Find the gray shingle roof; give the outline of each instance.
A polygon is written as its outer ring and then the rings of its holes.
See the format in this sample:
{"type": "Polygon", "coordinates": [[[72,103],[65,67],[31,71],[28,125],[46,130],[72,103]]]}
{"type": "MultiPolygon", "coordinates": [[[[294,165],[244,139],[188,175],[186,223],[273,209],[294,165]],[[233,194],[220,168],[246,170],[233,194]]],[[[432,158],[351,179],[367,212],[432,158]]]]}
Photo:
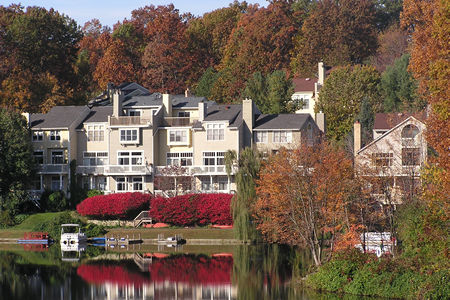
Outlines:
{"type": "Polygon", "coordinates": [[[207,108],[207,114],[204,120],[205,121],[228,121],[231,123],[235,121],[242,109],[242,105],[240,104],[232,104],[227,105],[213,105],[207,108]]]}
{"type": "Polygon", "coordinates": [[[190,96],[186,97],[183,95],[175,95],[174,97],[173,95],[172,106],[174,108],[197,108],[199,103],[202,102],[206,102],[208,107],[209,106],[214,104],[214,102],[213,101],[209,101],[208,99],[204,97],[190,96]]]}
{"type": "Polygon", "coordinates": [[[54,106],[48,113],[44,114],[30,114],[30,127],[34,129],[42,129],[63,128],[67,128],[79,117],[81,112],[86,109],[86,106],[54,106]]]}
{"type": "Polygon", "coordinates": [[[83,123],[96,122],[107,122],[108,120],[108,116],[111,116],[113,111],[112,106],[102,106],[98,107],[92,107],[87,117],[78,125],[77,129],[79,129],[83,128],[83,123]]]}
{"type": "Polygon", "coordinates": [[[161,106],[162,104],[162,95],[159,93],[152,93],[154,94],[145,95],[141,95],[129,97],[125,97],[125,99],[121,105],[125,108],[129,107],[148,106],[161,106]]]}
{"type": "Polygon", "coordinates": [[[311,116],[308,114],[262,114],[258,116],[255,122],[254,130],[275,130],[288,129],[293,130],[297,129],[298,130],[302,128],[305,123],[311,116]]]}

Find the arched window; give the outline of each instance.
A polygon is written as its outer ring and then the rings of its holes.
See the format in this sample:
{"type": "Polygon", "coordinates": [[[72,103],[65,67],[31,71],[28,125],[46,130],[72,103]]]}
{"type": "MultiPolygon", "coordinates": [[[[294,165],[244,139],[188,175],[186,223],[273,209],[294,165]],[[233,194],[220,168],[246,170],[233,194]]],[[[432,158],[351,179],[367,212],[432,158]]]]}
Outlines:
{"type": "Polygon", "coordinates": [[[415,125],[409,124],[404,127],[401,134],[402,139],[411,139],[415,138],[418,133],[419,133],[419,129],[415,125]]]}

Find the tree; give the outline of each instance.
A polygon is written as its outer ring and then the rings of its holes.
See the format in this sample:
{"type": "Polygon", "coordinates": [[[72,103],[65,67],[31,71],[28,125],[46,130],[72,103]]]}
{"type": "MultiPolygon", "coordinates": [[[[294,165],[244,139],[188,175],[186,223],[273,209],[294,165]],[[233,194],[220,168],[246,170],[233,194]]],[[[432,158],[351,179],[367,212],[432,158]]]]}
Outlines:
{"type": "Polygon", "coordinates": [[[144,7],[147,11],[149,20],[144,30],[145,37],[148,41],[145,47],[141,62],[144,69],[142,81],[147,87],[153,91],[175,93],[181,93],[186,87],[186,81],[193,65],[193,60],[187,48],[187,43],[185,37],[185,31],[187,27],[187,21],[186,16],[180,15],[177,9],[172,5],[154,7],[153,5],[144,7]]]}
{"type": "Polygon", "coordinates": [[[378,40],[379,46],[376,52],[369,60],[371,65],[372,65],[380,72],[384,72],[387,66],[392,65],[396,59],[400,58],[401,56],[407,52],[408,42],[408,35],[406,31],[400,28],[399,24],[394,24],[378,35],[378,40]]]}
{"type": "MultiPolygon", "coordinates": [[[[378,87],[380,80],[380,76],[374,67],[357,65],[353,67],[349,66],[337,68],[330,74],[320,92],[318,101],[315,108],[316,112],[323,111],[327,117],[327,136],[337,141],[342,141],[347,134],[351,131],[353,124],[360,112],[362,101],[367,100],[373,112],[378,112],[381,108],[382,102],[379,94],[378,87]]],[[[370,131],[370,127],[364,129],[370,131]]]]}
{"type": "Polygon", "coordinates": [[[12,216],[19,212],[19,205],[23,202],[27,200],[27,188],[34,174],[34,169],[35,165],[32,154],[33,153],[30,136],[30,132],[27,126],[25,119],[19,114],[10,110],[0,108],[0,178],[0,214],[5,212],[12,216]]]}
{"type": "Polygon", "coordinates": [[[404,54],[401,58],[397,59],[391,67],[390,65],[381,76],[380,89],[381,87],[381,93],[384,99],[384,109],[386,112],[417,111],[423,109],[425,105],[424,101],[417,95],[417,84],[411,73],[407,70],[409,62],[410,54],[404,54]]]}
{"type": "Polygon", "coordinates": [[[292,38],[296,32],[296,22],[291,16],[291,10],[288,2],[272,2],[267,8],[249,8],[247,14],[243,15],[234,29],[226,46],[223,59],[220,65],[219,69],[229,69],[231,74],[235,79],[230,82],[226,82],[222,88],[226,90],[229,98],[238,98],[245,85],[246,80],[254,73],[258,71],[267,74],[277,70],[286,69],[289,64],[289,53],[292,48],[292,38]]]}
{"type": "Polygon", "coordinates": [[[199,80],[195,89],[195,95],[198,96],[203,96],[209,98],[207,99],[211,99],[211,90],[217,80],[219,73],[209,66],[203,74],[199,80]]]}
{"type": "Polygon", "coordinates": [[[295,45],[292,53],[291,68],[294,73],[308,77],[314,75],[317,69],[317,63],[322,60],[326,65],[335,66],[360,63],[366,58],[373,54],[377,48],[375,12],[373,1],[367,0],[356,1],[350,0],[325,0],[319,2],[308,18],[305,21],[301,29],[295,38],[295,45]]]}
{"type": "Polygon", "coordinates": [[[267,162],[263,164],[257,184],[257,200],[254,206],[254,215],[258,228],[267,242],[275,242],[292,245],[305,246],[310,250],[316,265],[320,265],[323,259],[323,250],[328,239],[332,245],[338,231],[349,224],[347,212],[348,204],[353,188],[353,172],[352,161],[344,151],[334,149],[326,141],[313,147],[303,147],[292,150],[282,149],[276,154],[271,156],[267,162]]]}
{"type": "Polygon", "coordinates": [[[232,200],[232,204],[233,226],[236,238],[242,240],[250,240],[254,241],[258,239],[258,234],[252,216],[252,206],[256,199],[256,180],[258,179],[260,167],[260,156],[258,152],[250,148],[246,148],[239,154],[238,165],[239,169],[235,176],[237,188],[237,192],[232,200]]]}
{"type": "Polygon", "coordinates": [[[448,143],[450,135],[449,116],[450,98],[449,81],[450,63],[448,59],[448,47],[450,40],[448,18],[449,6],[448,1],[435,0],[431,1],[417,1],[405,0],[401,21],[403,26],[409,29],[412,34],[412,43],[411,58],[409,67],[419,84],[418,92],[431,106],[431,113],[427,121],[427,142],[434,150],[436,155],[429,158],[430,166],[424,173],[425,185],[424,198],[428,203],[432,218],[439,216],[448,221],[449,211],[449,202],[450,178],[449,174],[450,164],[450,158],[448,154],[448,143]]]}
{"type": "Polygon", "coordinates": [[[267,77],[259,72],[255,72],[251,78],[247,81],[246,86],[242,94],[243,97],[253,99],[262,113],[276,113],[274,114],[292,112],[289,105],[291,101],[291,97],[293,93],[293,87],[292,80],[288,78],[285,72],[281,70],[277,70],[267,76],[267,77]]]}
{"type": "Polygon", "coordinates": [[[375,2],[376,16],[376,20],[377,28],[381,31],[393,24],[399,24],[400,20],[400,13],[402,10],[403,0],[376,0],[375,2]]]}

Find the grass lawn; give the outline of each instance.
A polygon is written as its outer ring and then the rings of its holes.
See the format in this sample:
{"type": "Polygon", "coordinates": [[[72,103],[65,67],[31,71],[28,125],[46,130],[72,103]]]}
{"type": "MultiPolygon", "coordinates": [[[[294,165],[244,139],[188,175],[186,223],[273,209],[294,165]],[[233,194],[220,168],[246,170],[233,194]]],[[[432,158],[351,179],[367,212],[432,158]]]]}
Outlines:
{"type": "Polygon", "coordinates": [[[0,238],[22,238],[25,232],[36,231],[35,228],[36,224],[40,224],[54,219],[65,212],[49,212],[47,213],[39,213],[31,215],[24,220],[21,224],[5,229],[0,229],[0,238]]]}
{"type": "Polygon", "coordinates": [[[140,234],[141,239],[156,239],[158,236],[158,234],[164,234],[164,237],[174,236],[176,234],[181,234],[184,239],[234,239],[233,229],[202,228],[201,228],[115,228],[108,231],[108,235],[115,235],[124,236],[128,235],[130,237],[134,234],[135,238],[140,234]]]}

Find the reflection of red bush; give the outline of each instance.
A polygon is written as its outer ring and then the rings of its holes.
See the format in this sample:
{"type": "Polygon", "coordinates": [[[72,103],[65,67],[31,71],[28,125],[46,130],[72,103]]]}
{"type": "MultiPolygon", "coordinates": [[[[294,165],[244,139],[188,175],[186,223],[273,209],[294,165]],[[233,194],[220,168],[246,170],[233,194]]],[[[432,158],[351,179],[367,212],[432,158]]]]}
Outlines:
{"type": "Polygon", "coordinates": [[[229,284],[231,281],[231,276],[233,261],[232,257],[215,257],[211,258],[202,256],[198,257],[182,255],[153,261],[149,268],[150,274],[152,281],[157,282],[167,281],[188,283],[205,284],[229,284]]]}
{"type": "Polygon", "coordinates": [[[230,210],[230,206],[232,195],[228,194],[190,194],[168,198],[159,197],[152,199],[150,213],[151,217],[158,222],[168,223],[180,226],[193,225],[195,224],[200,225],[214,224],[223,225],[230,225],[232,221],[230,210]]]}
{"type": "Polygon", "coordinates": [[[80,215],[104,218],[124,218],[132,212],[142,209],[148,209],[151,195],[136,192],[134,193],[121,193],[105,195],[100,195],[88,198],[87,198],[77,205],[77,211],[80,215]]]}
{"type": "Polygon", "coordinates": [[[129,284],[138,285],[142,285],[150,282],[150,280],[139,274],[129,272],[124,268],[120,266],[114,266],[92,265],[80,265],[77,270],[77,274],[86,281],[90,283],[98,284],[109,283],[115,283],[121,285],[129,284]]]}

